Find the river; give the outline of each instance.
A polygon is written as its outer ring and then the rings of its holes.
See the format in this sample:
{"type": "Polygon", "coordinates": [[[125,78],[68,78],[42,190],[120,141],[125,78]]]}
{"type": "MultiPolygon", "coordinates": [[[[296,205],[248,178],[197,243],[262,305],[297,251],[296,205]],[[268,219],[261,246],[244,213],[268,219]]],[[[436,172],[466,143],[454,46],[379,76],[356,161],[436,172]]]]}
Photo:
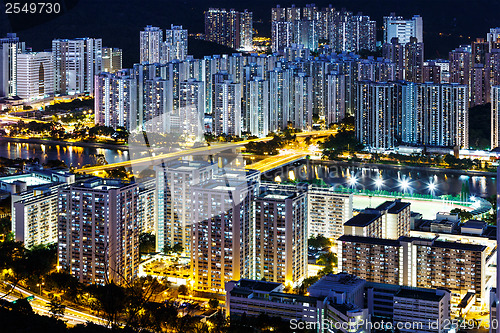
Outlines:
{"type": "Polygon", "coordinates": [[[435,196],[448,195],[458,196],[462,193],[464,188],[469,190],[471,196],[487,197],[496,194],[496,178],[494,174],[477,172],[471,173],[464,171],[456,170],[436,169],[404,167],[388,165],[350,165],[331,161],[316,161],[312,160],[298,162],[293,165],[289,165],[277,170],[273,170],[265,174],[264,178],[268,180],[275,180],[277,175],[282,180],[292,180],[299,181],[304,180],[321,179],[330,185],[341,185],[345,187],[352,187],[360,190],[365,189],[374,191],[381,190],[392,192],[430,194],[435,196]]]}
{"type": "MultiPolygon", "coordinates": [[[[282,180],[289,179],[301,180],[322,178],[327,184],[349,186],[359,189],[380,190],[426,194],[432,194],[438,196],[448,194],[456,196],[462,192],[463,186],[467,187],[472,195],[486,197],[496,194],[496,179],[495,175],[477,173],[469,175],[465,172],[442,169],[438,170],[431,170],[424,168],[415,168],[386,165],[354,166],[343,163],[318,161],[311,160],[297,163],[267,173],[264,177],[270,180],[275,179],[278,174],[282,180]]],[[[70,146],[59,144],[20,143],[0,141],[0,156],[12,159],[19,158],[38,158],[42,164],[55,159],[62,160],[69,166],[79,167],[92,163],[92,155],[103,155],[108,163],[114,163],[129,160],[129,152],[123,149],[70,146]]]]}
{"type": "Polygon", "coordinates": [[[55,143],[46,144],[30,143],[20,143],[4,141],[0,141],[0,157],[5,157],[11,159],[21,158],[24,159],[37,158],[43,164],[50,160],[60,160],[65,162],[69,166],[80,167],[92,163],[93,156],[98,155],[103,155],[105,159],[108,163],[114,163],[129,160],[128,150],[105,148],[85,147],[74,145],[55,144],[55,143]]]}

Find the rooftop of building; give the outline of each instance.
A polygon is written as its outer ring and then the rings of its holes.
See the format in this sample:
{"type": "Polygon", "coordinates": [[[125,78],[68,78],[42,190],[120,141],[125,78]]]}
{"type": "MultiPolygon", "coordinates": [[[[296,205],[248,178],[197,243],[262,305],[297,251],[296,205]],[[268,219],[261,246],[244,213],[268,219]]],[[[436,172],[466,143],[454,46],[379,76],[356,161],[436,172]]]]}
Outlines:
{"type": "Polygon", "coordinates": [[[34,186],[45,185],[51,183],[51,181],[41,177],[35,173],[28,173],[26,174],[21,174],[10,176],[8,176],[0,178],[0,182],[11,184],[15,182],[20,181],[25,182],[28,187],[34,186]]]}
{"type": "Polygon", "coordinates": [[[256,280],[244,279],[242,279],[238,281],[238,285],[239,289],[243,288],[249,290],[261,291],[266,292],[270,292],[280,287],[282,283],[264,281],[256,280]]]}
{"type": "Polygon", "coordinates": [[[487,225],[487,223],[483,221],[477,220],[469,220],[461,225],[462,228],[481,229],[486,229],[487,225]]]}
{"type": "Polygon", "coordinates": [[[349,311],[358,310],[360,309],[354,305],[350,303],[343,303],[341,304],[333,302],[335,301],[330,300],[329,299],[328,304],[334,308],[346,316],[349,311]]]}
{"type": "Polygon", "coordinates": [[[373,211],[368,212],[362,212],[359,214],[351,218],[351,219],[344,223],[345,226],[351,226],[364,227],[369,225],[378,219],[381,215],[379,212],[377,213],[373,211]]]}
{"type": "Polygon", "coordinates": [[[354,275],[343,273],[333,274],[329,273],[331,274],[326,275],[309,287],[308,290],[311,294],[318,295],[322,295],[326,296],[330,291],[341,292],[347,292],[363,286],[367,281],[354,275]]]}
{"type": "Polygon", "coordinates": [[[378,238],[368,237],[359,236],[347,235],[343,235],[337,240],[344,242],[356,243],[371,244],[387,246],[399,247],[401,243],[397,240],[389,239],[378,238]]]}
{"type": "Polygon", "coordinates": [[[1,177],[0,178],[0,182],[4,183],[11,184],[17,181],[25,182],[27,187],[30,187],[55,183],[61,182],[62,180],[66,180],[72,176],[67,169],[62,169],[58,168],[52,169],[43,169],[39,167],[24,173],[17,174],[1,177]]]}
{"type": "Polygon", "coordinates": [[[279,298],[283,301],[281,302],[286,302],[286,300],[289,300],[294,302],[305,303],[314,303],[316,302],[318,298],[310,296],[301,295],[297,294],[293,294],[281,292],[276,292],[272,291],[269,295],[271,299],[279,298]]]}
{"type": "Polygon", "coordinates": [[[403,202],[400,200],[395,200],[393,201],[387,201],[379,205],[376,209],[379,210],[386,210],[391,214],[396,214],[402,211],[406,208],[410,206],[411,204],[407,202],[403,202]]]}
{"type": "Polygon", "coordinates": [[[396,297],[421,300],[438,302],[442,300],[445,295],[444,292],[438,294],[437,290],[433,290],[418,288],[414,288],[402,287],[394,296],[396,297]]]}
{"type": "Polygon", "coordinates": [[[197,190],[224,191],[228,192],[229,191],[234,191],[237,189],[247,188],[249,184],[246,179],[233,179],[227,180],[220,178],[215,178],[192,187],[193,190],[197,190]]]}
{"type": "Polygon", "coordinates": [[[271,201],[282,201],[288,199],[292,199],[297,197],[302,193],[299,193],[295,191],[290,191],[274,189],[266,189],[258,195],[258,199],[261,199],[271,201]]]}
{"type": "Polygon", "coordinates": [[[94,190],[107,190],[125,187],[133,183],[133,182],[117,179],[110,179],[104,178],[94,177],[89,179],[81,181],[76,182],[70,186],[73,188],[84,188],[94,190]]]}
{"type": "Polygon", "coordinates": [[[202,161],[190,161],[178,160],[169,163],[162,167],[166,170],[169,171],[178,171],[191,172],[200,169],[202,169],[213,166],[217,166],[213,164],[208,162],[202,161]]]}
{"type": "Polygon", "coordinates": [[[417,237],[401,236],[397,241],[406,242],[410,242],[425,246],[433,247],[438,248],[443,248],[460,250],[481,252],[487,249],[487,247],[482,245],[470,244],[461,243],[457,242],[441,241],[432,239],[428,239],[417,237]]]}

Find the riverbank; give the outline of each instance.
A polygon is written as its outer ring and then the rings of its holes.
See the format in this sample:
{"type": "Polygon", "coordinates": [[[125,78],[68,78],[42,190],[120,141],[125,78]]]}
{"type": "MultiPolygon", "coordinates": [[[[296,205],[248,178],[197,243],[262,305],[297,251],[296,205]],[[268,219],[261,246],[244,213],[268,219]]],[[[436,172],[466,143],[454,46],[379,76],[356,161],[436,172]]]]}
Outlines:
{"type": "Polygon", "coordinates": [[[404,170],[427,171],[445,173],[451,173],[460,175],[473,176],[482,176],[497,177],[495,172],[482,171],[476,170],[466,170],[446,168],[441,168],[425,166],[420,167],[414,166],[392,164],[374,163],[370,163],[354,162],[323,160],[313,160],[327,166],[330,165],[351,166],[363,168],[389,168],[399,170],[404,170]]]}
{"type": "Polygon", "coordinates": [[[120,144],[101,143],[93,142],[78,142],[62,141],[46,139],[40,139],[32,138],[28,139],[16,138],[4,137],[0,137],[0,142],[28,143],[36,144],[53,145],[67,146],[84,147],[97,148],[117,150],[128,150],[128,145],[120,144]]]}

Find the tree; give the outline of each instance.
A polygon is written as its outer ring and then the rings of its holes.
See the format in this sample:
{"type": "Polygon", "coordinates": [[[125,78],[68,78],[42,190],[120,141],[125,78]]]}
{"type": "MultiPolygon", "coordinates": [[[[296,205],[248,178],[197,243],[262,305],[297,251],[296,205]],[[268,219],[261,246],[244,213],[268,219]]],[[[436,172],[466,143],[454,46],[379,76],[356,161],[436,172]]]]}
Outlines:
{"type": "Polygon", "coordinates": [[[59,301],[55,300],[57,299],[52,299],[49,304],[48,306],[51,317],[57,318],[62,317],[64,316],[65,312],[65,305],[64,305],[59,301]]]}
{"type": "Polygon", "coordinates": [[[330,240],[322,235],[319,235],[318,233],[318,235],[310,237],[308,241],[308,246],[317,249],[315,250],[319,250],[330,247],[332,245],[330,240]]]}
{"type": "Polygon", "coordinates": [[[106,320],[107,320],[107,325],[110,326],[115,327],[118,321],[119,315],[123,311],[125,307],[126,295],[124,288],[115,284],[114,282],[111,282],[101,286],[96,286],[94,285],[90,287],[90,290],[95,296],[99,302],[100,307],[100,311],[102,311],[106,320]]]}
{"type": "Polygon", "coordinates": [[[211,309],[217,309],[219,306],[219,301],[217,299],[213,298],[209,300],[208,304],[211,309]]]}
{"type": "Polygon", "coordinates": [[[333,159],[343,152],[353,152],[360,151],[364,148],[362,144],[356,139],[354,130],[347,130],[342,128],[335,136],[331,135],[324,141],[319,145],[323,150],[323,156],[329,159],[333,159]]]}
{"type": "Polygon", "coordinates": [[[186,285],[180,285],[178,288],[178,293],[181,295],[187,295],[188,293],[188,289],[186,285]]]}
{"type": "Polygon", "coordinates": [[[139,249],[140,253],[150,253],[155,251],[155,235],[150,233],[141,233],[139,237],[139,249]]]}
{"type": "Polygon", "coordinates": [[[165,245],[162,250],[164,254],[168,255],[172,253],[173,251],[173,250],[172,246],[168,245],[165,245]]]}
{"type": "Polygon", "coordinates": [[[173,247],[172,250],[173,252],[178,254],[182,253],[184,249],[183,248],[181,244],[180,243],[176,243],[173,247]]]}
{"type": "Polygon", "coordinates": [[[107,170],[107,174],[109,178],[121,179],[128,180],[129,178],[129,176],[125,167],[119,167],[113,169],[107,170]]]}
{"type": "Polygon", "coordinates": [[[463,209],[457,208],[455,208],[450,211],[451,214],[458,214],[459,217],[462,222],[464,222],[473,218],[473,214],[470,212],[463,209]]]}
{"type": "Polygon", "coordinates": [[[127,326],[130,326],[140,328],[143,320],[144,308],[159,295],[163,293],[167,289],[170,284],[167,280],[154,278],[154,277],[149,276],[147,277],[142,277],[135,279],[132,283],[128,283],[125,289],[126,299],[126,303],[125,312],[127,316],[127,326]]]}
{"type": "Polygon", "coordinates": [[[488,197],[487,199],[490,203],[492,206],[491,212],[488,213],[484,220],[486,222],[489,224],[494,225],[496,225],[497,219],[497,199],[495,195],[488,197]]]}

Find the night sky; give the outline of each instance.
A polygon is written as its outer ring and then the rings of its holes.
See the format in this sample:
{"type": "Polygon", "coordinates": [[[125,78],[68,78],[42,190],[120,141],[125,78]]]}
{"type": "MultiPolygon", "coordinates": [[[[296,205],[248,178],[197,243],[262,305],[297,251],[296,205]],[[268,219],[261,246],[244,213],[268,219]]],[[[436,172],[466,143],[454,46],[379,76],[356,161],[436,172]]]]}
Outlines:
{"type": "MultiPolygon", "coordinates": [[[[238,10],[248,9],[254,12],[254,27],[260,36],[270,36],[270,20],[271,6],[279,3],[283,8],[293,3],[299,8],[312,1],[282,1],[275,3],[265,0],[240,1],[218,0],[209,1],[147,0],[58,0],[62,5],[64,14],[47,16],[36,14],[13,14],[6,18],[3,9],[0,15],[0,33],[16,32],[35,52],[51,48],[51,40],[55,38],[102,37],[104,46],[119,47],[124,50],[124,67],[130,67],[138,58],[139,31],[147,24],[168,28],[170,24],[183,25],[190,33],[203,32],[203,11],[211,7],[234,8],[238,10]]],[[[331,3],[336,9],[345,8],[356,13],[362,12],[376,20],[380,40],[382,36],[381,28],[383,16],[393,12],[408,18],[415,14],[423,15],[424,25],[424,37],[426,58],[447,58],[448,51],[460,44],[467,43],[478,36],[484,38],[490,27],[500,26],[500,0],[421,0],[413,1],[391,0],[337,0],[335,1],[315,1],[317,7],[324,7],[331,3]],[[441,32],[449,35],[440,36],[441,32]]],[[[190,50],[190,54],[199,54],[201,50],[190,50]]]]}

